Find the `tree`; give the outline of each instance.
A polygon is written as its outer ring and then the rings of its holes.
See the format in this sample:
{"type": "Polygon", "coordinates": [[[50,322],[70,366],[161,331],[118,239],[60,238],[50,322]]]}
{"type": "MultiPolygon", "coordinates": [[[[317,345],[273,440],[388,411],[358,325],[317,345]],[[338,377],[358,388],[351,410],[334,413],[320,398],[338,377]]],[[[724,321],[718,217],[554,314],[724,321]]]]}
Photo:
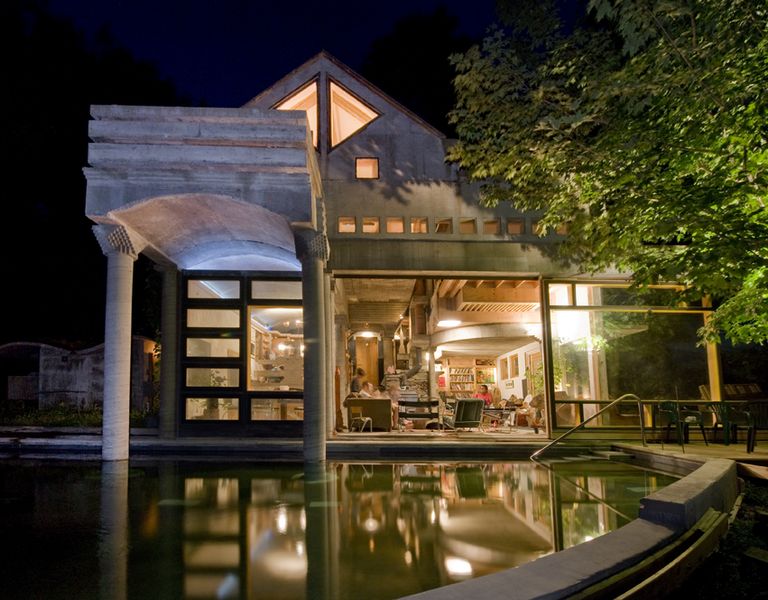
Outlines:
{"type": "Polygon", "coordinates": [[[578,21],[568,26],[558,15],[554,2],[502,4],[502,22],[478,45],[453,57],[457,102],[451,115],[460,139],[448,158],[459,163],[473,180],[483,181],[483,201],[490,205],[507,200],[526,210],[544,210],[543,231],[566,225],[569,234],[557,248],[558,257],[592,273],[615,267],[629,274],[637,287],[672,281],[685,285],[678,300],[712,297],[716,309],[701,334],[706,340],[744,343],[768,341],[768,212],[766,208],[768,143],[768,0],[590,0],[578,21]]]}

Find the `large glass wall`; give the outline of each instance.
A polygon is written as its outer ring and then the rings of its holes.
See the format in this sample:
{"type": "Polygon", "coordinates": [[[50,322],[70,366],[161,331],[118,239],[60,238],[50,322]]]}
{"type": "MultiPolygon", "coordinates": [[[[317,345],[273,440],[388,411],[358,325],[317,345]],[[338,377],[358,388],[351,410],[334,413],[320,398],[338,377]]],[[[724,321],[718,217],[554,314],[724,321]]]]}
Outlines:
{"type": "MultiPolygon", "coordinates": [[[[673,306],[674,290],[661,288],[640,296],[626,287],[594,284],[557,284],[548,285],[552,343],[552,376],[554,381],[556,424],[561,427],[574,425],[595,413],[602,405],[583,401],[593,400],[605,403],[630,392],[644,400],[693,400],[701,398],[700,387],[709,383],[707,348],[699,344],[698,330],[704,325],[704,308],[693,306],[673,306]]],[[[617,409],[592,422],[592,426],[637,424],[637,417],[617,409]]]]}
{"type": "MultiPolygon", "coordinates": [[[[303,417],[303,317],[300,282],[294,274],[257,277],[191,274],[184,277],[182,293],[183,303],[181,330],[181,368],[182,424],[207,423],[208,427],[218,423],[230,429],[238,424],[244,430],[253,422],[301,421],[303,417]]],[[[276,427],[275,433],[301,435],[301,422],[295,430],[276,427]]]]}

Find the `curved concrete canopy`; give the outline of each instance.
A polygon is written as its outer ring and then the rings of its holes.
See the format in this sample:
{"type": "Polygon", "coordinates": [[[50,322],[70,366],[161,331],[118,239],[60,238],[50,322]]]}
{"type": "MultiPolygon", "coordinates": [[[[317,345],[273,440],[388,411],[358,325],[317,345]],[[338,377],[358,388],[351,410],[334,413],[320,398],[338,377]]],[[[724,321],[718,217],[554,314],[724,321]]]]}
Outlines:
{"type": "Polygon", "coordinates": [[[174,263],[179,269],[244,270],[297,270],[301,267],[295,255],[294,236],[286,217],[259,206],[221,195],[183,194],[149,198],[109,213],[110,219],[135,231],[149,244],[148,251],[162,256],[174,263]]]}
{"type": "Polygon", "coordinates": [[[433,333],[431,337],[432,346],[440,347],[444,354],[476,356],[499,355],[535,341],[540,341],[541,327],[538,323],[493,323],[452,328],[433,333]]]}

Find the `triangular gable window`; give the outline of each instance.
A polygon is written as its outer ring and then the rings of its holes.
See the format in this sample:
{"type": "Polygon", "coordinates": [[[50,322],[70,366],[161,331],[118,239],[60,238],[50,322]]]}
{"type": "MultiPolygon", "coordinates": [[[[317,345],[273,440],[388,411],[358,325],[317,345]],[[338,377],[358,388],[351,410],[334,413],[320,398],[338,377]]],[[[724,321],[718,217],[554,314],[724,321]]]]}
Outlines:
{"type": "Polygon", "coordinates": [[[279,110],[302,110],[306,111],[310,127],[314,147],[318,148],[318,87],[316,79],[290,95],[289,97],[279,103],[275,108],[279,110]]]}
{"type": "Polygon", "coordinates": [[[335,82],[330,81],[330,111],[331,147],[334,147],[350,137],[380,115],[378,113],[335,82]]]}

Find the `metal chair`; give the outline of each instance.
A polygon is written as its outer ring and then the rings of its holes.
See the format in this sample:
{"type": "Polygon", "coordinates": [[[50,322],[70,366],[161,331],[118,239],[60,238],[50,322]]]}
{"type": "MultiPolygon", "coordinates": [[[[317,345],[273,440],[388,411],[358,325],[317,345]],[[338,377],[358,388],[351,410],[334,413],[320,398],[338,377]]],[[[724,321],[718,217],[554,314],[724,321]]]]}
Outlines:
{"type": "Polygon", "coordinates": [[[452,415],[444,415],[443,420],[444,426],[453,429],[463,429],[480,428],[482,420],[484,405],[484,400],[479,398],[466,399],[457,399],[452,415]]]}
{"type": "Polygon", "coordinates": [[[353,405],[349,407],[350,421],[350,431],[355,431],[364,432],[367,425],[370,432],[373,432],[373,421],[371,417],[364,416],[362,407],[353,405]]]}

